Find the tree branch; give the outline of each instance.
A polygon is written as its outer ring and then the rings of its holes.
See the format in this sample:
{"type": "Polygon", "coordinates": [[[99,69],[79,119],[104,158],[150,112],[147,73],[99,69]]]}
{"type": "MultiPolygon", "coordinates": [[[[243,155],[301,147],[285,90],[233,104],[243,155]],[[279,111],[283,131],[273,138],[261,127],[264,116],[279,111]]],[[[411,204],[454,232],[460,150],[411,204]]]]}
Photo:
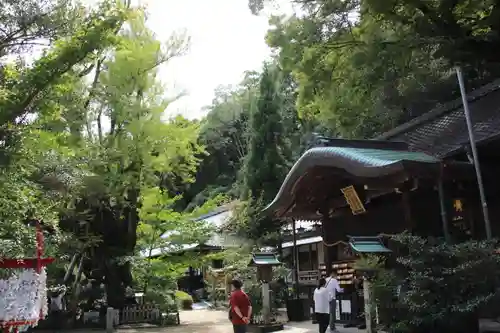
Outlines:
{"type": "MultiPolygon", "coordinates": [[[[102,65],[106,57],[102,57],[97,60],[95,67],[95,71],[94,76],[89,92],[86,102],[84,103],[84,107],[83,109],[85,113],[86,125],[87,133],[90,140],[92,140],[91,120],[89,118],[89,113],[88,109],[91,101],[95,94],[97,87],[98,82],[102,67],[102,65]]],[[[100,119],[98,119],[99,124],[98,125],[100,128],[100,119]]]]}

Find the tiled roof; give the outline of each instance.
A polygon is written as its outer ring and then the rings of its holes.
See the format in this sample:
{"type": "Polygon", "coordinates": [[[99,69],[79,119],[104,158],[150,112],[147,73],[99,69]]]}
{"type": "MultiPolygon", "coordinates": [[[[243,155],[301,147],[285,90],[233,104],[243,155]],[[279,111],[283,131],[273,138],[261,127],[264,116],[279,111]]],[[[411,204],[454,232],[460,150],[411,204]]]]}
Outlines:
{"type": "MultiPolygon", "coordinates": [[[[405,142],[410,150],[422,152],[438,157],[447,157],[461,150],[469,144],[469,140],[465,117],[461,98],[441,105],[426,113],[379,136],[375,140],[383,140],[405,142]]],[[[500,79],[472,91],[467,94],[475,139],[478,144],[500,135],[500,79]]]]}
{"type": "Polygon", "coordinates": [[[277,265],[281,265],[281,263],[278,259],[276,255],[273,253],[254,253],[252,256],[251,262],[250,262],[249,266],[270,265],[274,266],[277,265]]]}
{"type": "Polygon", "coordinates": [[[369,237],[350,237],[349,244],[354,251],[360,253],[383,253],[392,252],[388,248],[387,249],[379,238],[369,237]]]}

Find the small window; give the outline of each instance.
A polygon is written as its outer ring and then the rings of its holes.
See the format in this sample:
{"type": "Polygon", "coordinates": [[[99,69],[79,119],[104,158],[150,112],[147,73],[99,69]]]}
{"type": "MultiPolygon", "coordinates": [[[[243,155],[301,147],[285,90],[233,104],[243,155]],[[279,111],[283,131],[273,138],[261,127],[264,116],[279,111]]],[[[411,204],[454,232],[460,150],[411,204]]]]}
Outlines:
{"type": "Polygon", "coordinates": [[[212,268],[216,269],[220,269],[223,268],[224,264],[223,266],[223,260],[221,259],[214,259],[216,260],[212,260],[212,268]]]}

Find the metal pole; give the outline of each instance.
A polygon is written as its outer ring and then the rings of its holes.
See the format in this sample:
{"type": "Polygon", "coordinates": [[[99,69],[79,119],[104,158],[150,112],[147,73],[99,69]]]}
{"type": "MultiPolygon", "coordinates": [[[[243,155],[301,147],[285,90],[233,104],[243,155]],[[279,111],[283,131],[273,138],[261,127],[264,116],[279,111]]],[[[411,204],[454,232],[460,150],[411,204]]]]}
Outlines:
{"type": "Polygon", "coordinates": [[[295,299],[299,299],[299,284],[298,269],[299,271],[298,262],[297,239],[296,234],[296,223],[295,219],[292,219],[292,225],[293,245],[293,249],[294,269],[294,273],[293,271],[295,283],[294,284],[294,293],[295,299]]]}
{"type": "Polygon", "coordinates": [[[478,185],[484,220],[485,225],[486,237],[489,241],[492,237],[491,226],[489,216],[487,203],[481,173],[478,155],[473,130],[472,123],[470,117],[470,112],[467,98],[465,88],[463,76],[462,71],[460,67],[456,67],[456,73],[458,78],[462,100],[467,126],[470,143],[471,147],[478,185]]]}

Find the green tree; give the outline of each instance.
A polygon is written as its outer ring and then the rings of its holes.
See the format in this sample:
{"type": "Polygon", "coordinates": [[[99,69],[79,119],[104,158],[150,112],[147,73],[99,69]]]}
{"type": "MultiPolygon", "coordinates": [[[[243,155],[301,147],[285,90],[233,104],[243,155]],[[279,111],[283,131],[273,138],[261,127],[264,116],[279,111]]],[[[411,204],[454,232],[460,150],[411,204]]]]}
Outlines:
{"type": "MultiPolygon", "coordinates": [[[[386,29],[408,33],[405,40],[388,38],[384,41],[391,43],[398,42],[411,43],[411,50],[424,49],[431,50],[436,58],[446,59],[450,65],[457,64],[475,67],[476,70],[483,71],[490,65],[497,67],[499,62],[498,57],[500,41],[500,5],[494,0],[469,1],[465,0],[435,0],[431,1],[421,0],[410,1],[396,0],[387,1],[375,0],[297,0],[293,2],[307,12],[307,16],[317,18],[327,23],[336,30],[353,25],[354,17],[358,14],[361,21],[367,17],[377,20],[378,25],[386,29]]],[[[265,3],[271,3],[275,0],[248,0],[249,8],[254,14],[258,14],[264,7],[265,3]]]]}
{"type": "MultiPolygon", "coordinates": [[[[273,200],[281,185],[287,171],[287,164],[290,152],[284,137],[284,133],[282,113],[281,79],[278,71],[265,64],[259,83],[259,97],[257,105],[250,117],[249,142],[248,154],[245,159],[245,163],[243,167],[243,175],[242,198],[249,201],[248,208],[260,201],[267,204],[273,200]]],[[[277,226],[258,214],[251,214],[247,227],[248,236],[252,239],[258,239],[278,230],[277,226]]]]}
{"type": "Polygon", "coordinates": [[[64,1],[26,1],[19,2],[2,1],[0,17],[0,135],[1,192],[0,199],[2,207],[1,233],[3,257],[13,257],[32,256],[34,251],[34,230],[26,226],[25,221],[42,220],[48,232],[46,236],[47,254],[55,256],[59,250],[63,253],[58,256],[65,260],[65,249],[74,249],[75,240],[58,228],[59,213],[68,207],[78,189],[78,172],[75,172],[74,153],[70,147],[60,144],[66,141],[68,134],[61,131],[55,131],[47,124],[63,117],[64,110],[71,102],[63,103],[64,96],[76,90],[74,77],[79,78],[87,70],[86,66],[95,53],[100,52],[114,43],[113,36],[127,18],[130,12],[126,6],[104,1],[96,10],[88,10],[81,6],[64,1]],[[28,52],[40,42],[44,42],[45,51],[30,63],[20,56],[28,52]]]}
{"type": "Polygon", "coordinates": [[[173,210],[174,203],[181,197],[169,198],[166,192],[157,187],[143,191],[139,213],[141,221],[137,231],[138,242],[135,251],[137,256],[133,269],[134,279],[145,294],[149,291],[159,292],[175,289],[177,279],[187,267],[198,258],[193,258],[187,254],[182,252],[186,247],[195,244],[204,244],[215,232],[214,228],[203,221],[197,221],[196,218],[214,209],[219,205],[225,202],[225,198],[221,195],[208,201],[202,206],[195,209],[189,213],[181,213],[173,210]]]}
{"type": "MultiPolygon", "coordinates": [[[[272,18],[273,29],[269,31],[268,44],[277,50],[279,62],[286,69],[292,72],[299,86],[298,109],[301,118],[320,121],[328,128],[328,134],[332,136],[364,138],[373,137],[425,112],[436,105],[459,97],[456,78],[451,70],[454,65],[458,64],[464,67],[468,85],[473,88],[489,82],[499,74],[497,51],[499,32],[496,22],[500,11],[494,1],[417,1],[407,2],[403,1],[355,0],[344,1],[318,0],[296,0],[295,4],[301,7],[301,14],[288,19],[272,18]]],[[[258,13],[268,1],[250,0],[249,5],[254,13],[258,13]]]]}
{"type": "Polygon", "coordinates": [[[325,134],[347,138],[369,138],[387,130],[415,115],[422,109],[433,105],[440,100],[426,94],[432,89],[432,82],[442,83],[448,77],[448,70],[443,62],[433,58],[431,53],[426,50],[414,50],[406,43],[387,43],[387,39],[406,41],[406,31],[392,30],[380,25],[368,16],[357,22],[344,21],[340,15],[332,17],[333,22],[311,14],[304,17],[293,17],[287,20],[276,17],[271,20],[274,28],[269,31],[267,40],[270,46],[278,50],[278,61],[284,69],[291,72],[298,85],[297,108],[302,121],[319,122],[328,130],[325,134]],[[417,104],[414,97],[419,97],[417,104]]]}
{"type": "Polygon", "coordinates": [[[65,217],[66,225],[72,226],[82,213],[87,214],[88,229],[79,235],[85,239],[87,233],[100,235],[102,242],[88,249],[83,267],[86,275],[102,281],[106,284],[109,305],[119,307],[123,304],[125,287],[132,283],[130,263],[123,263],[119,259],[133,254],[137,239],[136,230],[139,223],[138,209],[141,205],[141,193],[149,189],[168,184],[171,179],[181,179],[185,182],[191,182],[198,162],[196,155],[203,151],[197,142],[199,124],[177,117],[166,122],[162,121],[162,115],[171,100],[162,97],[164,89],[157,79],[157,67],[185,51],[186,41],[183,36],[175,36],[164,45],[157,41],[150,30],[146,28],[144,15],[138,12],[133,20],[129,20],[127,29],[120,33],[118,46],[110,56],[96,61],[96,84],[90,87],[90,102],[85,110],[86,125],[81,129],[96,128],[95,132],[90,130],[87,139],[80,148],[80,159],[87,161],[91,175],[85,179],[86,185],[80,199],[75,202],[74,214],[65,217]],[[109,131],[104,128],[106,118],[109,122],[109,131]]]}
{"type": "MultiPolygon", "coordinates": [[[[1,161],[3,165],[8,164],[10,155],[16,148],[16,142],[19,142],[20,131],[32,116],[54,116],[58,108],[42,108],[51,114],[37,112],[39,104],[48,103],[43,95],[68,74],[70,75],[91,56],[113,44],[116,32],[127,18],[129,11],[121,5],[103,2],[99,8],[86,15],[72,34],[64,35],[46,50],[43,56],[35,60],[31,66],[24,65],[22,62],[8,63],[1,68],[0,107],[3,111],[0,116],[0,138],[3,143],[1,161]]],[[[14,55],[18,50],[15,46],[16,42],[11,43],[6,41],[1,51],[5,55],[14,55]]],[[[28,26],[23,26],[19,28],[31,32],[38,29],[27,22],[28,26]]],[[[21,31],[19,39],[27,38],[21,31]]],[[[41,32],[37,36],[41,38],[46,36],[41,32]]],[[[44,14],[39,14],[44,18],[44,14]]]]}
{"type": "MultiPolygon", "coordinates": [[[[5,1],[6,11],[1,13],[4,20],[0,35],[0,142],[2,191],[0,201],[2,207],[1,256],[30,256],[34,250],[34,232],[25,226],[25,221],[41,219],[50,231],[47,238],[48,254],[60,257],[66,266],[52,269],[54,283],[65,283],[73,289],[71,307],[76,308],[80,280],[85,276],[106,284],[109,305],[119,307],[123,306],[125,287],[132,284],[131,259],[138,244],[137,229],[145,209],[151,209],[151,195],[159,189],[168,196],[178,185],[193,182],[203,148],[198,141],[200,123],[182,118],[162,119],[164,111],[172,100],[164,97],[164,88],[158,79],[158,67],[187,50],[188,40],[185,36],[174,36],[166,43],[160,43],[146,26],[143,11],[118,2],[104,1],[93,11],[80,6],[64,7],[65,2],[47,0],[42,3],[24,1],[18,5],[5,1]],[[22,51],[27,51],[38,38],[47,40],[48,46],[31,64],[10,60],[22,51]]],[[[168,206],[169,220],[157,228],[178,230],[183,229],[170,221],[177,219],[194,238],[205,237],[200,227],[197,233],[187,227],[187,217],[178,215],[168,206]]]]}
{"type": "Polygon", "coordinates": [[[177,202],[180,208],[185,208],[189,211],[195,207],[201,205],[210,198],[222,193],[233,199],[238,198],[240,193],[239,180],[239,175],[248,147],[248,128],[249,118],[252,108],[255,108],[258,97],[259,72],[247,72],[243,80],[237,86],[219,87],[216,91],[212,104],[206,107],[207,115],[201,122],[200,136],[198,142],[205,147],[205,153],[200,156],[201,162],[196,177],[196,181],[183,190],[183,198],[177,202]]]}

